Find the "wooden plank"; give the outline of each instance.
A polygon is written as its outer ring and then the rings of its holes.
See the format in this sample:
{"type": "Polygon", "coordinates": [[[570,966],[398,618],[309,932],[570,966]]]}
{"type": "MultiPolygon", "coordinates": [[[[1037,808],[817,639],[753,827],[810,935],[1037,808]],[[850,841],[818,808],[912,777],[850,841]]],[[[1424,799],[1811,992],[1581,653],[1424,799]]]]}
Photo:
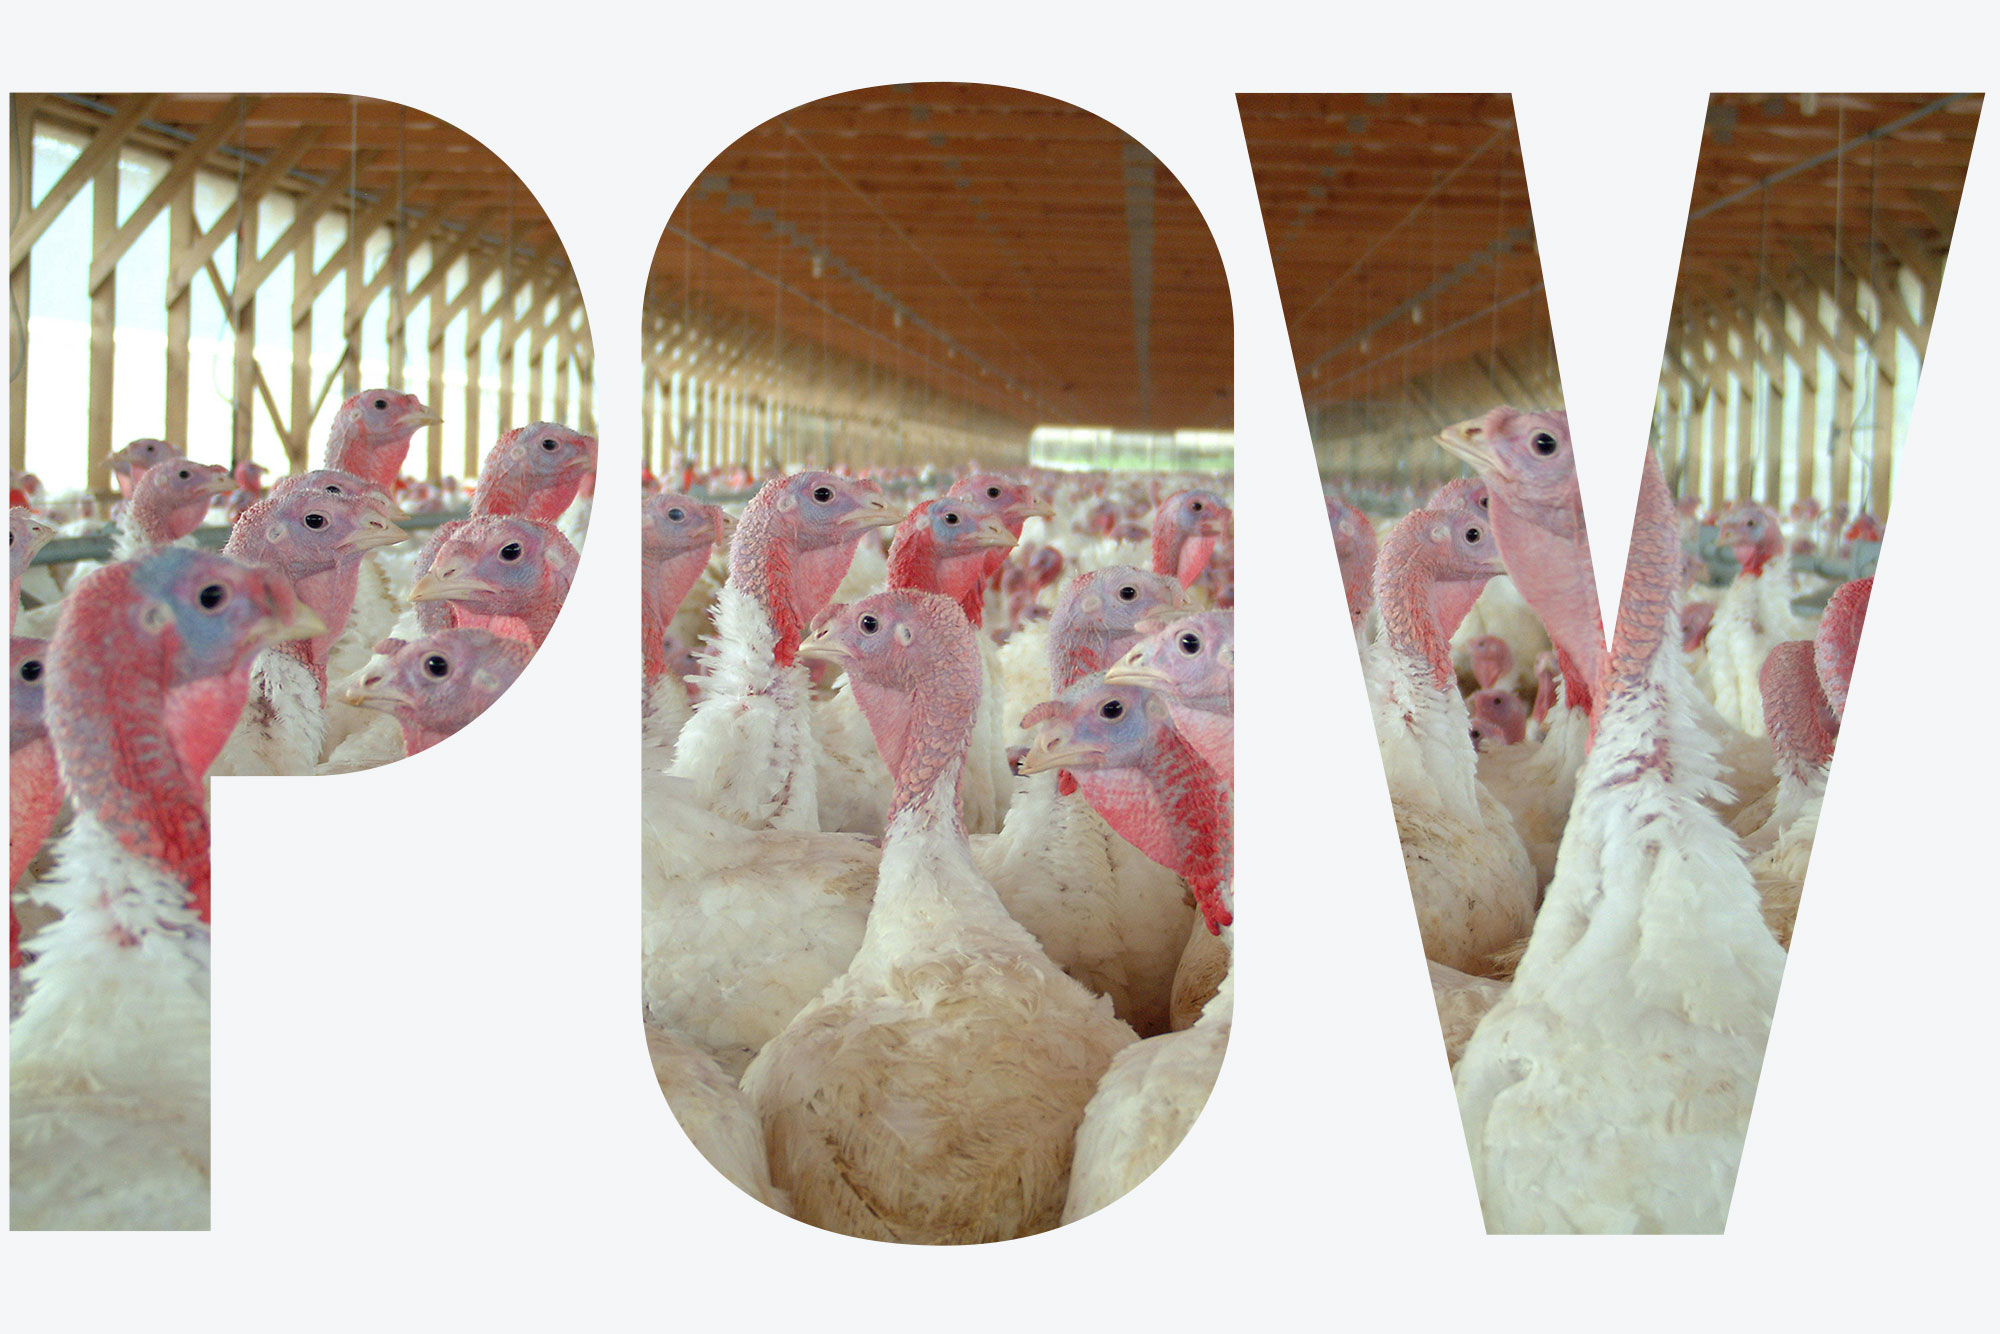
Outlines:
{"type": "Polygon", "coordinates": [[[441,252],[434,251],[432,262],[424,277],[410,290],[407,300],[414,307],[440,291],[446,282],[452,267],[479,239],[479,229],[501,213],[501,209],[496,206],[487,208],[478,213],[452,244],[441,252]]]}
{"type": "MultiPolygon", "coordinates": [[[[467,277],[455,296],[444,304],[439,327],[441,337],[460,313],[476,303],[481,290],[489,280],[497,262],[492,256],[477,255],[470,258],[467,277]]],[[[468,337],[468,349],[476,345],[477,337],[468,337]]]]}
{"type": "Polygon", "coordinates": [[[543,405],[545,386],[545,363],[542,348],[532,345],[528,355],[528,403],[527,418],[530,423],[544,420],[543,405]]]}
{"type": "Polygon", "coordinates": [[[129,214],[107,246],[93,256],[88,285],[92,292],[112,278],[119,259],[143,233],[159,213],[191,185],[197,174],[235,126],[239,115],[255,102],[255,98],[238,95],[195,140],[173,156],[169,170],[135,209],[129,214]]]}
{"type": "Polygon", "coordinates": [[[406,274],[408,255],[431,238],[442,226],[444,213],[452,204],[448,201],[431,209],[413,222],[405,221],[376,275],[362,286],[359,295],[359,309],[350,308],[344,328],[346,337],[356,337],[360,323],[375,300],[401,274],[406,274]]]}
{"type": "Polygon", "coordinates": [[[555,338],[556,354],[554,365],[555,378],[553,400],[553,421],[569,424],[569,382],[574,360],[574,340],[569,328],[563,327],[555,338]]]}
{"type": "MultiPolygon", "coordinates": [[[[234,309],[235,330],[233,356],[231,454],[232,462],[252,458],[255,401],[258,368],[255,357],[255,300],[237,302],[238,293],[232,292],[224,307],[234,309]]],[[[259,209],[250,206],[234,208],[239,221],[237,252],[238,257],[256,254],[259,225],[259,209]]]]}
{"type": "MultiPolygon", "coordinates": [[[[171,299],[198,274],[201,268],[237,228],[238,217],[257,212],[255,205],[269,189],[276,185],[325,131],[321,128],[308,126],[300,129],[290,140],[243,180],[237,194],[216,223],[194,241],[187,254],[169,271],[168,294],[171,299]]],[[[238,250],[236,266],[240,269],[247,265],[246,252],[238,250]]]]}
{"type": "MultiPolygon", "coordinates": [[[[24,213],[11,227],[10,269],[24,263],[36,241],[89,182],[100,178],[106,165],[116,168],[119,153],[132,133],[158,100],[157,95],[134,95],[123,100],[117,113],[94,133],[90,141],[38,204],[24,213]]],[[[109,231],[92,250],[107,249],[117,226],[115,217],[109,231]]]]}
{"type": "MultiPolygon", "coordinates": [[[[428,339],[428,370],[425,403],[437,412],[442,413],[445,392],[444,373],[444,329],[439,322],[442,302],[433,302],[430,306],[430,335],[428,339]]],[[[427,478],[434,486],[442,481],[443,425],[436,425],[427,430],[427,478]]]]}
{"type": "Polygon", "coordinates": [[[294,284],[295,295],[312,282],[311,262],[317,222],[343,200],[348,185],[345,177],[335,177],[328,180],[311,193],[296,199],[294,216],[286,229],[264,254],[245,263],[239,261],[238,270],[250,277],[249,290],[253,292],[260,288],[286,257],[303,253],[307,258],[307,270],[302,281],[295,277],[294,284]]]}
{"type": "Polygon", "coordinates": [[[1711,505],[1718,510],[1726,509],[1728,497],[1726,479],[1728,458],[1728,388],[1726,380],[1721,380],[1710,398],[1707,415],[1708,497],[1711,505]]]}
{"type": "MultiPolygon", "coordinates": [[[[464,427],[462,477],[471,477],[477,473],[480,455],[480,420],[482,413],[482,391],[481,384],[483,352],[482,340],[475,336],[468,336],[465,346],[466,380],[464,400],[464,427]]],[[[447,312],[447,322],[456,315],[453,309],[447,312]]],[[[478,283],[468,281],[467,290],[473,289],[478,283]]]]}
{"type": "Polygon", "coordinates": [[[1895,405],[1897,378],[1897,330],[1885,325],[1878,335],[1872,350],[1875,367],[1874,403],[1874,428],[1870,449],[1869,509],[1877,520],[1886,523],[1890,504],[1896,428],[1895,405]]]}
{"type": "Polygon", "coordinates": [[[657,433],[656,417],[660,409],[659,377],[649,366],[642,373],[642,400],[640,446],[641,467],[657,476],[662,475],[655,456],[657,433]]]}
{"type": "MultiPolygon", "coordinates": [[[[32,94],[10,93],[10,179],[14,193],[10,201],[10,217],[21,217],[26,211],[33,192],[33,127],[35,111],[40,99],[32,94]]],[[[24,326],[9,326],[9,440],[10,468],[17,471],[26,470],[27,405],[28,376],[26,370],[28,329],[24,326]],[[21,369],[19,375],[10,373],[17,363],[21,369]]],[[[30,310],[31,265],[25,256],[10,272],[10,298],[13,310],[25,313],[30,310]]]]}
{"type": "MultiPolygon", "coordinates": [[[[410,254],[421,241],[410,242],[405,235],[407,218],[399,218],[396,224],[396,241],[377,278],[388,277],[387,294],[388,303],[386,327],[388,350],[388,387],[400,391],[405,389],[407,369],[407,327],[412,308],[406,300],[410,254]]],[[[438,432],[428,432],[428,438],[435,440],[438,432]]],[[[359,326],[349,334],[359,338],[359,326]]]]}
{"type": "Polygon", "coordinates": [[[1824,445],[1817,426],[1818,398],[1817,385],[1809,378],[1802,381],[1797,410],[1797,433],[1799,444],[1795,499],[1807,499],[1814,497],[1817,458],[1824,445]]]}
{"type": "MultiPolygon", "coordinates": [[[[116,314],[114,284],[107,284],[91,294],[87,424],[87,486],[101,498],[109,499],[113,493],[107,462],[112,449],[116,314]]],[[[117,231],[119,167],[116,151],[101,157],[92,191],[93,249],[108,243],[117,231]]]]}
{"type": "Polygon", "coordinates": [[[314,275],[309,287],[296,289],[294,299],[294,318],[311,306],[334,278],[346,273],[350,258],[361,259],[365,253],[366,239],[396,212],[397,202],[393,195],[378,199],[357,214],[351,213],[348,222],[348,239],[314,275]]]}
{"type": "Polygon", "coordinates": [[[516,343],[503,337],[499,345],[499,369],[500,373],[498,418],[493,429],[494,438],[517,425],[526,425],[525,420],[517,420],[514,383],[515,373],[516,343]]]}
{"type": "Polygon", "coordinates": [[[1776,509],[1782,518],[1787,504],[1782,495],[1783,464],[1786,454],[1783,428],[1786,382],[1781,361],[1778,374],[1765,374],[1765,407],[1762,438],[1763,484],[1762,496],[1764,503],[1776,509]]]}
{"type": "MultiPolygon", "coordinates": [[[[190,342],[192,326],[192,288],[183,288],[179,295],[167,300],[165,409],[163,429],[168,440],[185,445],[188,438],[190,402],[190,342]]],[[[169,266],[191,245],[197,233],[197,220],[194,207],[194,183],[189,181],[170,205],[168,259],[169,266]]]]}
{"type": "MultiPolygon", "coordinates": [[[[1833,413],[1830,441],[1830,480],[1832,503],[1847,511],[1851,501],[1851,468],[1853,445],[1853,420],[1855,388],[1851,369],[1849,375],[1837,377],[1834,390],[1833,413]]],[[[1850,341],[1846,354],[1851,368],[1854,360],[1854,350],[1850,341]]]]}

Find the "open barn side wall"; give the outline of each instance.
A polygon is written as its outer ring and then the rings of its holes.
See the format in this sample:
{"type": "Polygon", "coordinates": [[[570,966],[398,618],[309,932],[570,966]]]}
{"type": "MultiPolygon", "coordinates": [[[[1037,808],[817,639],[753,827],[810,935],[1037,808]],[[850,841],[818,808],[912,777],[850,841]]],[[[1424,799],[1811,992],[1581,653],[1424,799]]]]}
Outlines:
{"type": "Polygon", "coordinates": [[[994,469],[1024,466],[1029,461],[1029,426],[941,392],[933,385],[872,362],[828,351],[803,337],[751,321],[683,307],[670,313],[650,308],[646,314],[642,444],[647,467],[664,476],[676,459],[702,469],[743,465],[755,472],[772,463],[788,470],[844,464],[858,467],[961,466],[972,458],[994,469]]]}
{"type": "MultiPolygon", "coordinates": [[[[9,144],[17,199],[9,255],[15,319],[9,399],[12,467],[22,469],[83,437],[89,490],[109,494],[105,459],[121,442],[113,432],[119,369],[134,356],[127,341],[139,314],[117,280],[136,247],[165,235],[164,390],[157,424],[129,434],[158,434],[206,460],[220,456],[220,440],[190,438],[190,386],[202,376],[192,351],[198,327],[227,345],[228,437],[231,460],[249,457],[266,420],[290,469],[308,467],[336,398],[359,391],[378,368],[388,387],[418,391],[449,423],[428,433],[422,470],[434,482],[450,471],[470,475],[501,429],[553,416],[594,434],[590,338],[579,289],[564,257],[532,254],[513,242],[505,207],[489,206],[465,220],[447,220],[448,206],[404,207],[400,192],[358,192],[337,174],[319,180],[293,169],[332,129],[305,125],[273,153],[226,155],[232,128],[259,99],[242,96],[188,143],[147,121],[155,97],[130,95],[92,128],[80,128],[74,106],[52,120],[47,99],[15,95],[9,144]],[[35,285],[58,279],[37,245],[70,207],[88,211],[88,393],[53,410],[38,403],[33,341],[23,323],[35,285]],[[35,181],[36,141],[51,136],[75,145],[75,156],[55,180],[35,181]],[[447,459],[449,437],[463,445],[447,459]]],[[[357,147],[355,165],[381,157],[384,150],[357,147]]]]}

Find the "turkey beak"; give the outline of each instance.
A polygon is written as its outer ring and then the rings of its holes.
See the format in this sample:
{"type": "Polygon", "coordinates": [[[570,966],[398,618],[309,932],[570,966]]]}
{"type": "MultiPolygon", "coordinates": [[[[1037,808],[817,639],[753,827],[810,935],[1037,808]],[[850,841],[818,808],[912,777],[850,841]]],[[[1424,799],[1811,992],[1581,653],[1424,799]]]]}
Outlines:
{"type": "Polygon", "coordinates": [[[392,499],[384,497],[372,499],[372,510],[383,519],[393,524],[398,523],[411,517],[409,512],[392,499]]]}
{"type": "Polygon", "coordinates": [[[852,658],[851,652],[834,637],[830,627],[825,627],[810,634],[800,645],[796,653],[797,658],[825,661],[844,667],[852,658]]]}
{"type": "Polygon", "coordinates": [[[398,420],[398,429],[406,428],[413,433],[425,426],[443,425],[444,419],[442,415],[422,405],[418,404],[403,414],[398,420]]]}
{"type": "Polygon", "coordinates": [[[1038,517],[1046,521],[1053,520],[1055,512],[1051,503],[1034,498],[1022,501],[1011,507],[1009,513],[1023,521],[1031,517],[1038,517]]]}
{"type": "Polygon", "coordinates": [[[37,519],[28,519],[27,524],[27,541],[31,548],[38,548],[56,534],[56,527],[37,519]]]}
{"type": "Polygon", "coordinates": [[[718,517],[718,542],[728,542],[732,537],[737,525],[737,520],[725,511],[718,508],[716,512],[718,517]]]}
{"type": "Polygon", "coordinates": [[[1450,453],[1469,464],[1480,474],[1505,475],[1498,453],[1486,438],[1483,418],[1475,418],[1446,428],[1437,435],[1436,442],[1450,453]]]}
{"type": "Polygon", "coordinates": [[[896,525],[908,512],[893,505],[884,497],[868,497],[862,505],[839,521],[844,528],[856,530],[896,525]]]}
{"type": "Polygon", "coordinates": [[[416,581],[408,596],[412,602],[444,601],[458,600],[496,591],[490,583],[469,574],[460,573],[455,566],[441,570],[435,568],[416,581]]]}
{"type": "Polygon", "coordinates": [[[408,533],[383,518],[370,516],[364,525],[338,543],[338,549],[346,551],[363,551],[397,544],[407,539],[408,533]]]}
{"type": "Polygon", "coordinates": [[[1165,691],[1173,685],[1171,679],[1163,670],[1146,663],[1144,647],[1136,647],[1105,671],[1104,682],[1111,685],[1127,684],[1165,691]]]}
{"type": "Polygon", "coordinates": [[[1010,548],[1014,546],[1017,539],[999,519],[990,517],[981,521],[975,532],[971,543],[976,547],[999,548],[1010,548]]]}
{"type": "Polygon", "coordinates": [[[342,697],[348,705],[392,713],[396,708],[414,703],[406,694],[384,683],[381,675],[370,675],[346,690],[342,697]]]}
{"type": "Polygon", "coordinates": [[[1019,767],[1022,774],[1033,774],[1062,767],[1087,768],[1104,756],[1104,749],[1075,741],[1056,728],[1046,728],[1039,732],[1033,745],[1019,767]]]}
{"type": "Polygon", "coordinates": [[[233,480],[226,474],[213,477],[203,484],[199,489],[201,493],[213,497],[225,496],[231,493],[235,488],[233,480]]]}

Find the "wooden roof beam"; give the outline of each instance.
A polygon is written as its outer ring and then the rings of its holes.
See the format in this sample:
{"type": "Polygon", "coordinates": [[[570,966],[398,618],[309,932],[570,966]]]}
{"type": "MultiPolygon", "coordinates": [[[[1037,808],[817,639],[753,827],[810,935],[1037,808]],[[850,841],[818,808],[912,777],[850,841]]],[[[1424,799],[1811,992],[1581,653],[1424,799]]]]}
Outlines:
{"type": "Polygon", "coordinates": [[[114,118],[96,131],[91,140],[38,204],[28,211],[12,228],[10,271],[26,259],[33,245],[65,208],[119,152],[158,99],[156,95],[142,95],[126,99],[114,118]]]}
{"type": "MultiPolygon", "coordinates": [[[[186,253],[177,258],[170,273],[167,286],[168,305],[178,299],[224,241],[237,230],[245,205],[254,205],[326,131],[319,127],[305,126],[241,183],[236,196],[213,226],[194,239],[186,253]]],[[[237,256],[239,269],[246,263],[244,256],[237,256]]]]}
{"type": "Polygon", "coordinates": [[[192,182],[196,174],[229,133],[237,116],[254,104],[255,98],[239,96],[231,100],[228,116],[218,116],[196,140],[174,156],[169,170],[120,226],[114,236],[93,257],[87,290],[94,293],[115,274],[118,261],[160,212],[192,182]]]}

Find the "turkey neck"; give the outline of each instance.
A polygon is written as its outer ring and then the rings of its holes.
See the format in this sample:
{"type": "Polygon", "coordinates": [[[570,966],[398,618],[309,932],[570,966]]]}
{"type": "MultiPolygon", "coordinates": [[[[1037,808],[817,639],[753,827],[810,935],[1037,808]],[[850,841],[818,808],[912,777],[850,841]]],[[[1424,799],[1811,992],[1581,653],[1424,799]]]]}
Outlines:
{"type": "Polygon", "coordinates": [[[46,840],[60,806],[62,792],[52,744],[45,734],[10,750],[10,886],[18,883],[32,858],[46,840]]]}
{"type": "Polygon", "coordinates": [[[523,468],[505,470],[491,484],[478,487],[471,510],[474,515],[512,515],[554,523],[575,499],[582,476],[571,469],[554,483],[537,486],[523,468]]]}
{"type": "Polygon", "coordinates": [[[1821,687],[1814,659],[1814,647],[1809,641],[1790,641],[1773,646],[1760,673],[1763,707],[1768,734],[1781,771],[1804,783],[1830,762],[1835,743],[1834,718],[1821,687]]]}
{"type": "Polygon", "coordinates": [[[643,575],[642,614],[645,638],[644,655],[646,680],[654,680],[666,670],[665,636],[670,623],[706,567],[711,547],[706,545],[691,550],[673,553],[648,565],[643,575]]]}
{"type": "Polygon", "coordinates": [[[338,425],[328,446],[324,468],[348,472],[372,484],[390,496],[394,495],[396,482],[408,450],[412,433],[397,440],[374,441],[353,427],[341,429],[338,425]]]}
{"type": "Polygon", "coordinates": [[[907,588],[941,594],[956,602],[975,631],[983,626],[983,562],[991,548],[981,548],[959,555],[940,550],[927,523],[904,536],[890,551],[887,588],[907,588]]]}
{"type": "MultiPolygon", "coordinates": [[[[1661,664],[1672,667],[1670,648],[1678,646],[1678,599],[1681,559],[1677,518],[1657,456],[1649,450],[1642,479],[1615,634],[1603,671],[1599,707],[1607,706],[1615,699],[1621,704],[1651,695],[1654,678],[1664,675],[1661,664]]],[[[1651,759],[1669,763],[1663,735],[1651,759]]]]}
{"type": "Polygon", "coordinates": [[[1175,729],[1161,727],[1140,766],[1076,772],[1087,799],[1118,835],[1155,861],[1187,879],[1212,934],[1233,920],[1220,890],[1228,877],[1233,854],[1228,790],[1217,773],[1175,729]]]}
{"type": "Polygon", "coordinates": [[[1439,562],[1437,553],[1423,535],[1406,531],[1412,526],[1407,518],[1396,530],[1376,567],[1376,600],[1385,642],[1413,676],[1419,675],[1438,691],[1452,690],[1455,681],[1448,642],[1434,612],[1434,593],[1439,562]]]}
{"type": "Polygon", "coordinates": [[[781,668],[791,666],[811,615],[817,614],[818,606],[805,613],[795,590],[795,540],[774,505],[759,506],[754,499],[743,514],[730,549],[728,583],[758,602],[765,610],[775,632],[774,662],[781,668]]]}
{"type": "Polygon", "coordinates": [[[1217,541],[1215,537],[1183,532],[1170,524],[1155,529],[1152,544],[1152,568],[1154,573],[1175,577],[1185,587],[1192,585],[1206,567],[1217,541]]]}
{"type": "Polygon", "coordinates": [[[1871,576],[1842,585],[1828,601],[1814,645],[1816,670],[1823,690],[1836,719],[1843,717],[1848,690],[1858,651],[1858,645],[1872,588],[1871,576]]]}
{"type": "MultiPolygon", "coordinates": [[[[163,866],[186,886],[190,901],[204,922],[209,918],[209,824],[199,777],[183,767],[179,757],[191,747],[207,748],[211,759],[236,719],[232,715],[210,748],[202,738],[177,742],[167,731],[168,632],[134,642],[114,666],[103,651],[106,644],[133,639],[126,612],[132,592],[125,570],[115,566],[69,595],[82,603],[67,609],[50,648],[52,661],[45,697],[47,724],[60,774],[75,807],[92,815],[127,851],[163,866]]],[[[233,673],[247,681],[247,661],[233,673]]],[[[203,719],[203,731],[213,731],[215,719],[203,719]]]]}
{"type": "Polygon", "coordinates": [[[1213,697],[1199,700],[1169,699],[1168,706],[1177,730],[1224,783],[1233,783],[1233,715],[1230,711],[1231,701],[1226,697],[1213,697]]]}
{"type": "Polygon", "coordinates": [[[1580,502],[1573,501],[1566,507],[1537,508],[1531,513],[1515,509],[1498,489],[1489,489],[1489,519],[1508,572],[1523,597],[1538,614],[1559,648],[1570,657],[1582,682],[1594,682],[1601,673],[1605,654],[1603,630],[1588,542],[1584,532],[1580,502]]]}

